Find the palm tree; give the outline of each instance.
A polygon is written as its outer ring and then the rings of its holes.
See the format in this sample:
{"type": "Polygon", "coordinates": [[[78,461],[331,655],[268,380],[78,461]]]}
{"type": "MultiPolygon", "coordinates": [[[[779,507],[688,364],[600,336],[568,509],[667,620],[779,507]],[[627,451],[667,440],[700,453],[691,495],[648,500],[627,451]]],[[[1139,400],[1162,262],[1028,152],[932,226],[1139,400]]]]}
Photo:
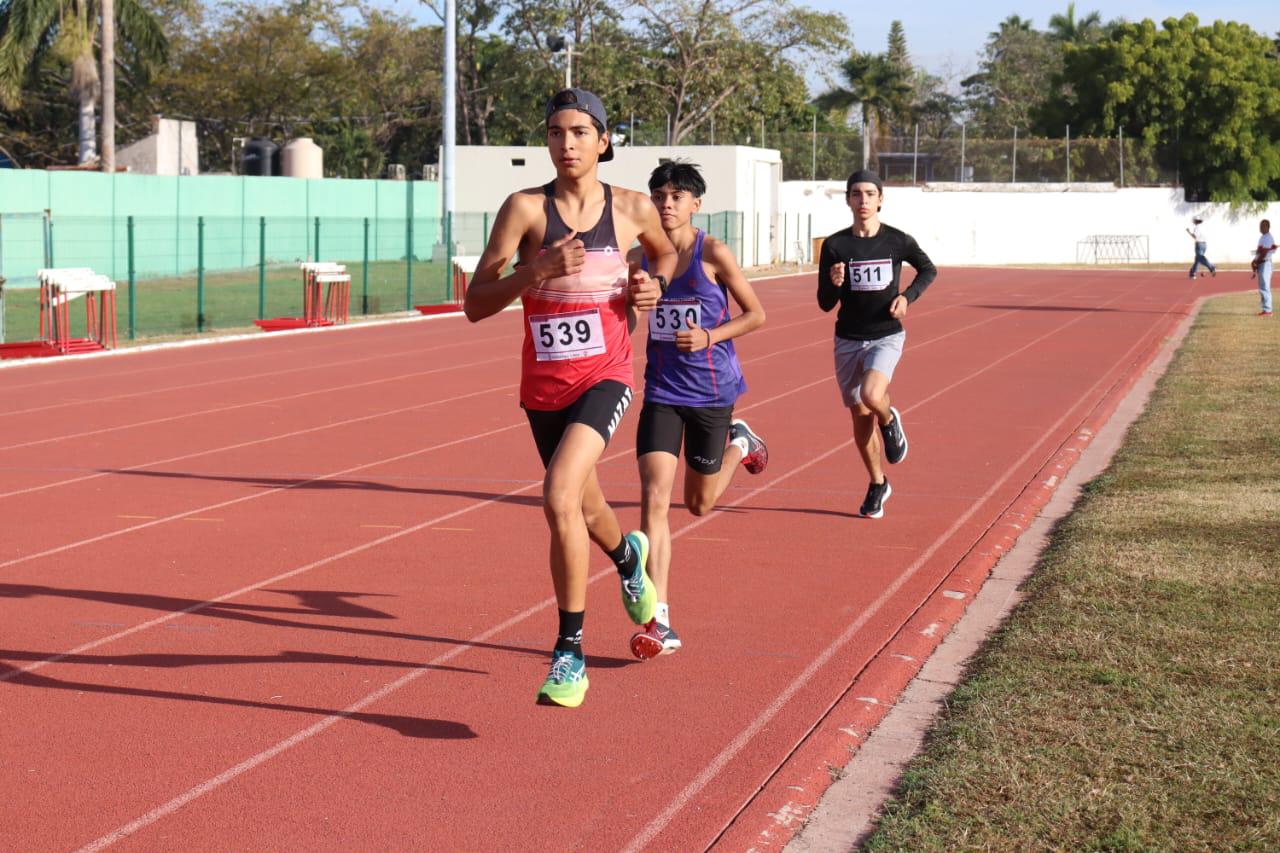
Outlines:
{"type": "Polygon", "coordinates": [[[886,55],[859,52],[843,62],[840,69],[845,85],[831,90],[818,97],[814,103],[821,109],[847,111],[856,105],[860,105],[864,127],[862,142],[862,164],[870,167],[872,154],[871,139],[875,136],[875,128],[886,126],[894,113],[900,113],[909,108],[913,92],[911,81],[904,69],[894,64],[886,55]]]}
{"type": "MultiPolygon", "coordinates": [[[[100,78],[95,53],[98,35],[99,7],[95,0],[0,0],[0,106],[13,111],[20,106],[24,88],[47,58],[70,70],[67,83],[69,93],[79,104],[79,163],[87,163],[96,157],[96,132],[95,103],[100,91],[100,78]]],[[[157,64],[167,60],[168,43],[158,20],[137,0],[116,0],[117,39],[144,63],[157,64]]]]}
{"type": "Polygon", "coordinates": [[[1055,14],[1050,17],[1047,30],[1052,38],[1064,44],[1082,44],[1094,41],[1103,34],[1101,14],[1095,10],[1077,20],[1074,2],[1069,2],[1065,14],[1055,14]]]}

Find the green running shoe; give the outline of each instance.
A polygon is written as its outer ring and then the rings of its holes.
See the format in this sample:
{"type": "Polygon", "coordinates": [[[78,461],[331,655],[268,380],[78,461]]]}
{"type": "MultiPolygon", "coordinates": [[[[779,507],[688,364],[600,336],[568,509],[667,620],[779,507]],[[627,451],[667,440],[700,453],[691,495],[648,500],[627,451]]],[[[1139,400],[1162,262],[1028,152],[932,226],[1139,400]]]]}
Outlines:
{"type": "Polygon", "coordinates": [[[537,702],[542,705],[552,704],[571,708],[575,708],[582,704],[589,686],[584,658],[572,652],[564,651],[553,651],[548,678],[539,690],[537,702]]]}
{"type": "Polygon", "coordinates": [[[638,530],[628,533],[626,537],[639,556],[636,569],[632,575],[621,580],[621,593],[624,606],[632,622],[639,625],[645,625],[653,618],[656,611],[656,591],[645,570],[649,553],[649,541],[643,531],[638,530]]]}

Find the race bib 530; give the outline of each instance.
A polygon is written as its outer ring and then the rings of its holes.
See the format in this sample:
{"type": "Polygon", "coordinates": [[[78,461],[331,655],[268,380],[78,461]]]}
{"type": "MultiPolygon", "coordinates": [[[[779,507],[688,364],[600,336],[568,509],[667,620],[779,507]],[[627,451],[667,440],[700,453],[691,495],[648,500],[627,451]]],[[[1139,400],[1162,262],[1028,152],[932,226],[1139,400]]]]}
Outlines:
{"type": "Polygon", "coordinates": [[[535,315],[528,318],[537,361],[567,360],[598,355],[606,352],[601,315],[599,309],[587,309],[581,311],[544,315],[535,315]]]}
{"type": "Polygon", "coordinates": [[[659,341],[675,341],[677,333],[693,327],[701,327],[701,304],[697,298],[661,300],[649,314],[649,335],[651,339],[659,341]]]}
{"type": "Polygon", "coordinates": [[[851,290],[874,291],[886,288],[892,283],[893,275],[893,263],[891,259],[880,259],[864,261],[848,261],[846,281],[851,290]]]}

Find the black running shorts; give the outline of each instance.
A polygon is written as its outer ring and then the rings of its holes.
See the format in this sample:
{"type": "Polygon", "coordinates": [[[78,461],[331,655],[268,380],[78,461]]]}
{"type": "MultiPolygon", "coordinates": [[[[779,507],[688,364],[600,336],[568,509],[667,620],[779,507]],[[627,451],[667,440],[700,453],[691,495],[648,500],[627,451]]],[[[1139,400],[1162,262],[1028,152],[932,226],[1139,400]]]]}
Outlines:
{"type": "Polygon", "coordinates": [[[632,389],[623,383],[613,380],[604,380],[587,389],[578,399],[563,409],[550,411],[525,409],[544,468],[548,465],[569,425],[575,423],[582,423],[596,430],[604,439],[606,447],[632,401],[632,389]]]}
{"type": "Polygon", "coordinates": [[[690,469],[705,475],[715,474],[721,469],[726,441],[732,418],[733,406],[719,407],[703,407],[671,405],[646,401],[640,415],[637,438],[637,457],[652,452],[665,452],[678,457],[683,439],[686,462],[690,469]]]}

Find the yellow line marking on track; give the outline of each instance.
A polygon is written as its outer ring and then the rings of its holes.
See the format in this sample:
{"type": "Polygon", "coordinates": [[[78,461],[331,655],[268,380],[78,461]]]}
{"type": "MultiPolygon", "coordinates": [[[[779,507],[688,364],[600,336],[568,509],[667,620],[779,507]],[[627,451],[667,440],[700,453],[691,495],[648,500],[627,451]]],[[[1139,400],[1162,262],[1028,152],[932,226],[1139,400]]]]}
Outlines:
{"type": "Polygon", "coordinates": [[[404,525],[382,524],[362,524],[361,527],[364,528],[389,529],[402,529],[404,525]]]}
{"type": "Polygon", "coordinates": [[[143,515],[121,514],[117,518],[126,519],[155,519],[159,516],[149,515],[143,515]]]}
{"type": "Polygon", "coordinates": [[[465,528],[443,527],[433,527],[432,530],[443,531],[466,532],[474,532],[473,528],[465,528]]]}

